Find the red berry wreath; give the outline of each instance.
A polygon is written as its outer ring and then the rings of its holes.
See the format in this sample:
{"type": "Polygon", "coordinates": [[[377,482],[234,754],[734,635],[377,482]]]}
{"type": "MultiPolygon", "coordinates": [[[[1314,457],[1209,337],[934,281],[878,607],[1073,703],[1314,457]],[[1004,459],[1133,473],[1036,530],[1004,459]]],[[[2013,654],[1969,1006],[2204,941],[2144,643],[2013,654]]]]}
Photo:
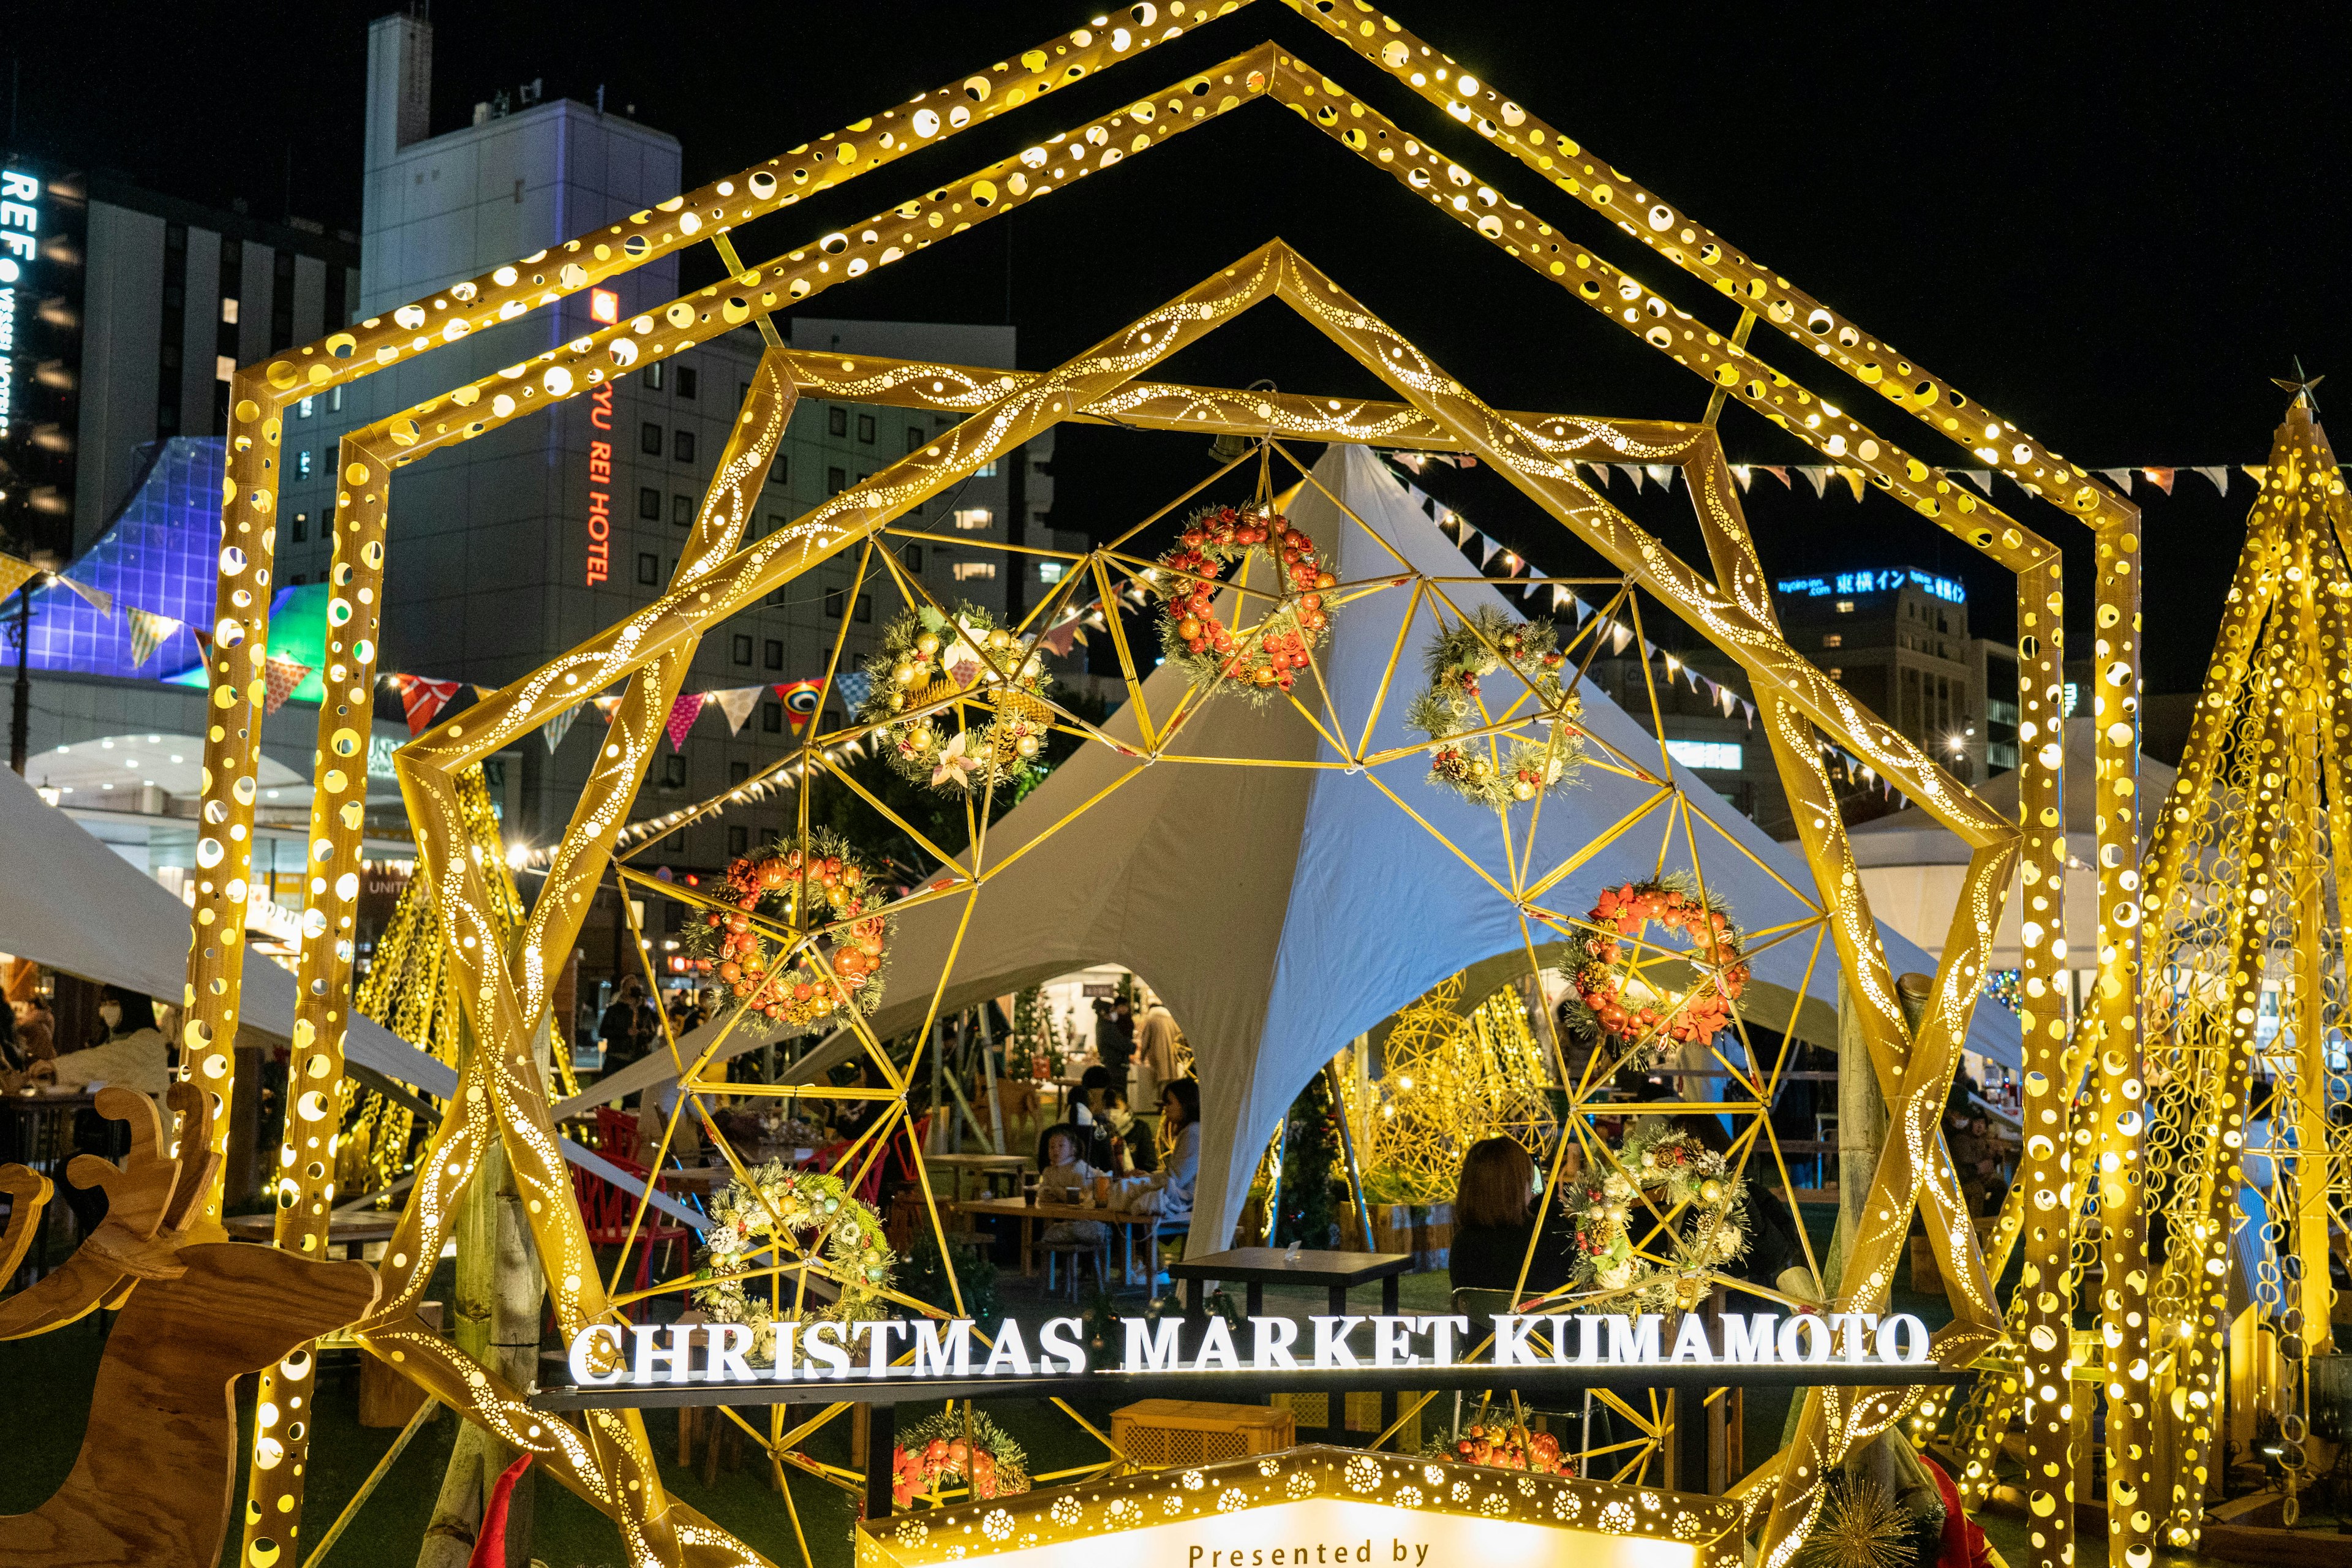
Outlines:
{"type": "Polygon", "coordinates": [[[1739,932],[1722,906],[1667,881],[1651,880],[1604,889],[1587,919],[1594,929],[1580,939],[1586,958],[1575,968],[1574,984],[1596,1032],[1630,1042],[1652,1037],[1676,1042],[1705,1041],[1732,1026],[1734,1005],[1750,978],[1739,932]],[[1633,967],[1628,938],[1638,942],[1652,922],[1688,940],[1687,959],[1702,972],[1697,983],[1679,1000],[1662,995],[1629,1000],[1624,990],[1633,967]]]}
{"type": "Polygon", "coordinates": [[[1224,507],[1204,510],[1187,521],[1177,545],[1160,557],[1159,566],[1171,575],[1160,632],[1166,655],[1187,668],[1194,685],[1209,687],[1230,680],[1259,695],[1289,689],[1328,632],[1328,616],[1322,596],[1337,581],[1321,564],[1311,539],[1284,516],[1224,507]],[[1215,596],[1227,568],[1255,552],[1264,553],[1277,570],[1272,584],[1261,575],[1246,584],[1253,592],[1240,596],[1243,604],[1274,602],[1254,626],[1224,626],[1214,610],[1215,596]]]}
{"type": "Polygon", "coordinates": [[[769,1020],[809,1026],[846,1019],[844,1003],[869,1015],[878,1004],[890,922],[879,910],[887,895],[877,877],[839,836],[822,832],[813,835],[808,847],[777,847],[758,857],[738,857],[711,892],[716,900],[734,905],[735,912],[707,911],[697,932],[697,951],[712,961],[718,980],[769,1020]],[[789,920],[793,900],[804,895],[806,901],[799,925],[804,928],[841,921],[824,935],[830,979],[805,954],[786,972],[772,974],[769,948],[752,926],[751,916],[765,904],[789,920]]]}

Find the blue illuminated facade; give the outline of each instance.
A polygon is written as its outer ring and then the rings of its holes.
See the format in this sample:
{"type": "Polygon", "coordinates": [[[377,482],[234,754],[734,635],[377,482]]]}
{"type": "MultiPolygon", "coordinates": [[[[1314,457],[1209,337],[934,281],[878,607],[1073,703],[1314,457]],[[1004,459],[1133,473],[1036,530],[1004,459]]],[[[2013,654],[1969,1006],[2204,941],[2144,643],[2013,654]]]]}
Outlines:
{"type": "Polygon", "coordinates": [[[1965,588],[1955,580],[1932,574],[1915,568],[1896,568],[1782,580],[1775,585],[1781,595],[1809,597],[1855,595],[1890,591],[1906,584],[1919,587],[1932,597],[1958,605],[1966,602],[1965,588]]]}
{"type": "Polygon", "coordinates": [[[112,596],[113,614],[104,613],[61,583],[51,582],[35,592],[28,663],[37,670],[161,679],[196,668],[204,657],[190,627],[210,626],[216,582],[212,551],[218,533],[226,456],[223,437],[175,437],[152,444],[143,454],[145,465],[126,502],[86,552],[65,569],[76,581],[112,596]],[[131,622],[124,610],[135,607],[184,623],[139,667],[132,665],[131,622]]]}

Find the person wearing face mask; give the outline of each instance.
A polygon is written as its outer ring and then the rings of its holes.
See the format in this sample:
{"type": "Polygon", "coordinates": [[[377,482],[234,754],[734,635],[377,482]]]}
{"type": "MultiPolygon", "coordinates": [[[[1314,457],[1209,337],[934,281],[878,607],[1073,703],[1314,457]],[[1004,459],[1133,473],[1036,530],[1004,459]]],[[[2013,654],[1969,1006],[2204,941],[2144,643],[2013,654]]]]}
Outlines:
{"type": "Polygon", "coordinates": [[[30,1076],[37,1081],[52,1081],[62,1087],[89,1089],[110,1084],[131,1089],[162,1101],[170,1083],[168,1042],[155,1025],[153,1004],[144,994],[110,986],[98,1010],[107,1036],[97,1044],[33,1065],[30,1076]]]}

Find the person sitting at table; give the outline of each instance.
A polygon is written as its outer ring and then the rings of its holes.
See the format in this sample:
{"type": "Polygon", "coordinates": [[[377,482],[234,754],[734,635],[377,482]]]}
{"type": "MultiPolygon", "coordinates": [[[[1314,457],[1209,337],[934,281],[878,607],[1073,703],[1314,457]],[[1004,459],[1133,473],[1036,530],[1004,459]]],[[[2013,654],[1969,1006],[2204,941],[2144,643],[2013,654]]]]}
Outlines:
{"type": "Polygon", "coordinates": [[[56,1055],[54,1041],[54,1019],[47,999],[37,994],[13,1005],[18,1049],[28,1061],[47,1060],[56,1055]]]}
{"type": "MultiPolygon", "coordinates": [[[[110,986],[104,992],[99,1012],[107,1034],[101,1042],[32,1065],[28,1078],[87,1091],[110,1084],[145,1093],[157,1100],[160,1110],[170,1084],[169,1048],[163,1034],[156,1027],[154,1005],[145,994],[110,986]]],[[[128,1129],[88,1109],[76,1113],[74,1137],[77,1150],[115,1161],[127,1152],[128,1129]]],[[[103,1189],[61,1184],[61,1193],[85,1237],[92,1233],[106,1215],[109,1202],[103,1189]]],[[[172,1127],[172,1113],[164,1108],[164,1127],[172,1127]]]]}
{"type": "Polygon", "coordinates": [[[1080,1152],[1096,1168],[1115,1172],[1120,1169],[1117,1136],[1107,1119],[1107,1098],[1116,1083],[1110,1068],[1098,1065],[1087,1068],[1071,1100],[1068,1121],[1082,1140],[1080,1152]]]}
{"type": "Polygon", "coordinates": [[[1452,1289],[1515,1291],[1531,1297],[1560,1287],[1568,1278],[1569,1259],[1560,1228],[1548,1223],[1530,1259],[1529,1246],[1544,1210],[1538,1207],[1533,1159],[1514,1139],[1495,1136],[1474,1144],[1465,1156],[1454,1205],[1454,1228],[1448,1264],[1452,1289]]]}
{"type": "Polygon", "coordinates": [[[1126,1171],[1147,1173],[1158,1168],[1158,1157],[1151,1131],[1129,1110],[1128,1097],[1115,1087],[1105,1093],[1103,1119],[1118,1141],[1118,1151],[1126,1171]]]}
{"type": "MultiPolygon", "coordinates": [[[[1160,1169],[1150,1174],[1127,1178],[1114,1192],[1112,1207],[1140,1215],[1157,1215],[1156,1240],[1171,1240],[1176,1233],[1188,1232],[1198,1176],[1202,1137],[1199,1086],[1196,1079],[1185,1078],[1163,1086],[1159,1134],[1160,1169]]],[[[1163,1268],[1155,1272],[1154,1288],[1171,1283],[1163,1268]]]]}
{"type": "MultiPolygon", "coordinates": [[[[1076,1129],[1064,1122],[1047,1128],[1039,1140],[1037,1160],[1039,1173],[1036,1189],[1038,1202],[1092,1205],[1097,1175],[1106,1175],[1080,1157],[1080,1134],[1076,1129]]],[[[1044,1243],[1072,1242],[1100,1246],[1108,1240],[1108,1226],[1100,1220],[1063,1220],[1054,1222],[1040,1237],[1044,1243]]]]}

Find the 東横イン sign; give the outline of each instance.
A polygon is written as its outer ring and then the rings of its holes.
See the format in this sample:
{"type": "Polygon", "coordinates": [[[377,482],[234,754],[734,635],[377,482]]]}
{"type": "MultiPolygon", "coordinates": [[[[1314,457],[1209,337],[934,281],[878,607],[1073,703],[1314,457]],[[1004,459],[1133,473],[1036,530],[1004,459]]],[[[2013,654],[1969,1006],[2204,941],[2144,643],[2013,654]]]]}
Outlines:
{"type": "MultiPolygon", "coordinates": [[[[760,1335],[748,1324],[593,1325],[573,1337],[569,1369],[579,1386],[866,1378],[897,1381],[1062,1376],[1088,1371],[1082,1320],[1058,1316],[1037,1328],[1034,1348],[1018,1321],[1004,1318],[983,1342],[971,1321],[824,1320],[772,1323],[774,1355],[752,1361],[760,1335]]],[[[1679,1365],[1843,1365],[1914,1368],[1930,1361],[1929,1331],[1914,1314],[1727,1314],[1713,1324],[1696,1313],[1683,1315],[1670,1335],[1660,1314],[1498,1314],[1495,1318],[1489,1366],[1612,1369],[1679,1365]]],[[[1127,1373],[1332,1371],[1358,1368],[1447,1367],[1475,1348],[1466,1315],[1315,1315],[1305,1323],[1279,1316],[1246,1319],[1239,1333],[1221,1317],[1195,1325],[1175,1318],[1125,1321],[1122,1372],[1127,1373]]]]}

